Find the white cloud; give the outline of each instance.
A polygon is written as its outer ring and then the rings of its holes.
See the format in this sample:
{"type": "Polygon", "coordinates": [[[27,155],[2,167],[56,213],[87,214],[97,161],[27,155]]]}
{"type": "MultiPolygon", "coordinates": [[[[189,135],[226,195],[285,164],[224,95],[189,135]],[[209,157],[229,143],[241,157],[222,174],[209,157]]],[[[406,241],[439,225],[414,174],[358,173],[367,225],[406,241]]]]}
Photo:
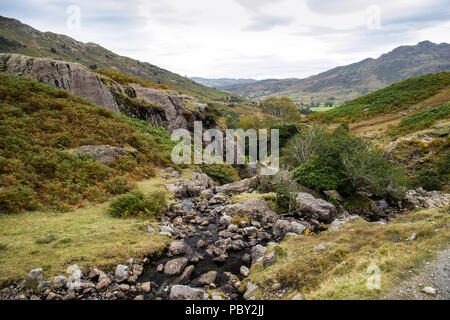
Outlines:
{"type": "Polygon", "coordinates": [[[448,42],[449,30],[449,7],[445,0],[361,0],[326,1],[322,0],[223,0],[219,1],[203,0],[130,0],[126,1],[112,0],[91,1],[87,0],[60,1],[56,0],[28,0],[19,2],[0,3],[0,11],[3,15],[11,16],[42,30],[67,34],[86,42],[91,40],[119,54],[146,61],[180,74],[190,76],[264,78],[303,77],[341,65],[358,61],[368,57],[374,58],[400,45],[413,44],[426,39],[435,42],[448,42]],[[65,23],[66,9],[69,4],[79,5],[82,13],[82,29],[75,33],[69,33],[65,23]],[[366,26],[366,10],[369,5],[377,5],[381,9],[380,29],[369,30],[366,26]]]}

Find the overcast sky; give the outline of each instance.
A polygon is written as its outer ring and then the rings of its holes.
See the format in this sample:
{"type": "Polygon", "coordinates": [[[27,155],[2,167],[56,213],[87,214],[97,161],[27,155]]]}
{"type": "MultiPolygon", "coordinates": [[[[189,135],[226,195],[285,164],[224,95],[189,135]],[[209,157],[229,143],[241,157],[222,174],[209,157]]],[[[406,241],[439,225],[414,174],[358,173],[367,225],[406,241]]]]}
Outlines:
{"type": "Polygon", "coordinates": [[[436,43],[450,42],[450,0],[342,0],[336,1],[314,0],[107,0],[75,0],[71,1],[51,0],[24,0],[20,1],[0,0],[0,15],[15,18],[40,30],[65,34],[84,42],[95,42],[119,54],[151,63],[182,75],[214,78],[223,77],[246,78],[301,78],[370,57],[374,58],[401,45],[411,45],[427,39],[436,43]],[[80,12],[80,20],[76,19],[78,8],[80,12]]]}

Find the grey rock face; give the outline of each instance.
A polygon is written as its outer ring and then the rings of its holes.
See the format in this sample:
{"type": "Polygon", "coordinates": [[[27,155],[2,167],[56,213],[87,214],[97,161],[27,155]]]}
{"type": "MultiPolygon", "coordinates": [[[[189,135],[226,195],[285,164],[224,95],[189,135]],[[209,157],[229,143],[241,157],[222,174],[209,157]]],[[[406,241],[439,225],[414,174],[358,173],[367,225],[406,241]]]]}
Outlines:
{"type": "Polygon", "coordinates": [[[41,58],[34,58],[16,54],[0,54],[0,71],[14,75],[21,75],[58,88],[67,90],[71,93],[84,98],[97,105],[103,106],[115,112],[119,112],[119,107],[114,98],[110,90],[101,80],[100,76],[89,71],[89,69],[79,64],[41,58]]]}
{"type": "Polygon", "coordinates": [[[37,58],[16,54],[0,54],[0,71],[9,74],[22,76],[62,89],[86,99],[92,103],[106,108],[110,110],[147,121],[153,125],[160,125],[171,131],[180,128],[187,129],[191,120],[201,119],[201,115],[204,111],[206,106],[198,102],[196,98],[180,94],[174,91],[166,90],[165,91],[144,87],[138,84],[130,83],[127,88],[110,79],[106,80],[81,64],[43,58],[37,58]],[[155,108],[131,106],[125,102],[123,96],[133,98],[144,99],[155,108]],[[191,114],[188,118],[185,113],[191,114]]]}
{"type": "Polygon", "coordinates": [[[324,200],[316,198],[310,194],[299,192],[296,199],[299,205],[297,213],[300,216],[304,216],[328,223],[332,222],[337,213],[336,207],[332,204],[324,200]]]}

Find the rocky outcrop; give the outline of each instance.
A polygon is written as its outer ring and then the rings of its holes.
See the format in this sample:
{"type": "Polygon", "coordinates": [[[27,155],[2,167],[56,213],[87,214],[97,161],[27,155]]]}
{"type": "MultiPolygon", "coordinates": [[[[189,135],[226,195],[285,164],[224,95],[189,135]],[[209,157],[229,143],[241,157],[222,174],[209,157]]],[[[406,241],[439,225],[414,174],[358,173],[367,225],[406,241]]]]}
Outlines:
{"type": "Polygon", "coordinates": [[[255,221],[259,222],[263,225],[270,223],[275,223],[279,216],[272,210],[270,208],[266,201],[259,199],[251,199],[243,202],[237,203],[226,207],[226,213],[232,217],[236,216],[249,218],[250,221],[255,221]]]}
{"type": "Polygon", "coordinates": [[[249,192],[258,185],[259,179],[258,175],[254,177],[250,178],[220,186],[216,187],[216,193],[233,194],[238,194],[242,193],[249,192]]]}
{"type": "Polygon", "coordinates": [[[315,219],[322,222],[328,223],[332,222],[337,213],[336,207],[332,204],[324,200],[316,198],[310,194],[301,192],[297,194],[298,209],[297,214],[302,217],[306,217],[310,218],[315,219]]]}
{"type": "Polygon", "coordinates": [[[64,89],[89,101],[94,104],[104,107],[115,112],[148,121],[151,125],[160,125],[171,131],[179,128],[188,129],[192,126],[192,122],[202,118],[206,105],[198,102],[195,98],[169,90],[159,90],[132,83],[124,86],[102,75],[97,74],[80,64],[42,58],[35,58],[17,54],[1,54],[0,56],[0,72],[18,76],[23,76],[50,85],[59,89],[64,89]],[[138,103],[142,99],[147,103],[138,103]]]}
{"type": "Polygon", "coordinates": [[[96,146],[90,145],[82,146],[75,150],[74,155],[89,154],[95,158],[95,159],[104,164],[107,164],[118,159],[122,156],[131,155],[135,157],[139,157],[139,153],[136,149],[128,147],[128,149],[121,147],[115,147],[107,145],[102,145],[96,146]]]}

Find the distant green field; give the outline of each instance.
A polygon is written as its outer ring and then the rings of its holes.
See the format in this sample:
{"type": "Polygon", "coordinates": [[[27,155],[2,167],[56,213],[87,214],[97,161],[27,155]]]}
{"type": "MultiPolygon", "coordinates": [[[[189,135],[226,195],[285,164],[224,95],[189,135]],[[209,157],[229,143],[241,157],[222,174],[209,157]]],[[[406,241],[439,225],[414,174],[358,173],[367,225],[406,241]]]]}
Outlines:
{"type": "Polygon", "coordinates": [[[316,112],[325,112],[331,110],[336,107],[331,107],[322,106],[318,107],[310,108],[311,111],[316,112]]]}

